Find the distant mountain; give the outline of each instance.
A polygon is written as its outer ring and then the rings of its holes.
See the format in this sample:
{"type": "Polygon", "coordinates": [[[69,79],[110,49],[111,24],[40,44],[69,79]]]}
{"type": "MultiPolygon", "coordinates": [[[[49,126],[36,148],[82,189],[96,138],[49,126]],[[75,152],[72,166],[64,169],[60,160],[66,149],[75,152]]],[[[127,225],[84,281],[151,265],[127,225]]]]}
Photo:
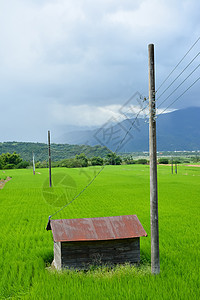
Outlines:
{"type": "MultiPolygon", "coordinates": [[[[93,130],[85,130],[75,131],[65,134],[60,141],[61,143],[78,144],[85,144],[93,146],[99,144],[107,147],[113,151],[125,152],[148,151],[149,147],[148,134],[148,123],[143,119],[137,119],[129,133],[128,131],[134,119],[129,120],[127,119],[115,125],[107,123],[100,128],[93,130]]],[[[183,109],[177,110],[170,113],[160,115],[157,119],[157,147],[158,151],[191,150],[200,150],[200,107],[190,107],[183,109]]]]}
{"type": "Polygon", "coordinates": [[[184,109],[178,110],[170,113],[161,115],[158,119],[157,131],[158,139],[158,144],[159,150],[199,150],[200,148],[200,107],[192,107],[184,109]]]}

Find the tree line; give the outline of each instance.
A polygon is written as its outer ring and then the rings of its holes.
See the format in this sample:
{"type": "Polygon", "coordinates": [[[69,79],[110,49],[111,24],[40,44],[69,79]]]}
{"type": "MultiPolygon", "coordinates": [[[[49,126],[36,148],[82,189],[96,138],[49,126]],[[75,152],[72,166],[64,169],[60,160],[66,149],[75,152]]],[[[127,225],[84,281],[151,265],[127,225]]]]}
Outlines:
{"type": "MultiPolygon", "coordinates": [[[[113,152],[110,151],[106,156],[107,157],[103,158],[99,156],[94,156],[90,158],[89,158],[83,153],[75,155],[75,157],[71,158],[64,159],[59,161],[52,161],[52,167],[57,167],[78,168],[92,166],[101,166],[105,164],[108,165],[117,165],[133,163],[132,161],[126,159],[122,159],[122,157],[113,152]]],[[[0,169],[17,169],[28,168],[32,167],[32,161],[27,161],[22,159],[20,155],[15,152],[11,153],[4,153],[0,155],[0,169]]],[[[48,167],[48,160],[44,161],[36,161],[35,166],[37,168],[44,168],[48,167]]],[[[149,162],[145,159],[140,159],[134,162],[134,163],[136,163],[145,164],[149,162]]]]}
{"type": "MultiPolygon", "coordinates": [[[[78,154],[73,158],[64,159],[60,161],[53,161],[51,165],[53,166],[51,167],[59,167],[76,168],[92,166],[101,166],[105,164],[110,165],[120,165],[122,162],[122,158],[118,155],[116,155],[116,153],[111,152],[107,154],[105,158],[103,158],[99,156],[94,156],[90,158],[88,158],[85,154],[85,153],[78,154]]],[[[44,161],[42,162],[37,162],[36,164],[36,168],[43,168],[48,167],[48,161],[44,161]]]]}
{"type": "MultiPolygon", "coordinates": [[[[141,164],[145,165],[149,163],[148,159],[141,158],[134,160],[132,156],[123,157],[111,151],[103,158],[99,156],[95,156],[88,158],[85,153],[77,154],[76,153],[75,157],[64,159],[57,161],[52,161],[52,167],[80,168],[83,167],[93,166],[112,165],[119,165],[123,164],[127,165],[132,164],[141,164]]],[[[4,153],[0,155],[0,169],[13,169],[32,168],[32,161],[27,161],[22,159],[20,155],[15,152],[11,153],[4,153]]],[[[45,161],[36,161],[35,166],[37,168],[48,168],[48,160],[45,161]]],[[[173,160],[166,158],[159,158],[158,161],[159,164],[170,164],[173,160]]],[[[180,159],[176,158],[173,163],[182,163],[181,157],[180,159]]],[[[193,160],[194,162],[199,161],[199,157],[194,159],[193,160]]]]}
{"type": "MultiPolygon", "coordinates": [[[[92,166],[96,166],[106,164],[115,165],[119,165],[123,162],[122,161],[121,157],[116,155],[116,154],[111,152],[107,154],[106,158],[103,158],[99,156],[94,156],[90,158],[87,157],[84,153],[78,154],[73,158],[64,159],[59,161],[53,161],[52,163],[52,167],[59,167],[76,168],[92,166]]],[[[11,153],[7,152],[9,153],[4,153],[0,155],[0,169],[21,169],[23,168],[32,167],[32,161],[27,161],[22,159],[20,155],[15,152],[11,153]]],[[[48,167],[48,161],[38,161],[34,164],[36,168],[43,168],[48,167]]]]}

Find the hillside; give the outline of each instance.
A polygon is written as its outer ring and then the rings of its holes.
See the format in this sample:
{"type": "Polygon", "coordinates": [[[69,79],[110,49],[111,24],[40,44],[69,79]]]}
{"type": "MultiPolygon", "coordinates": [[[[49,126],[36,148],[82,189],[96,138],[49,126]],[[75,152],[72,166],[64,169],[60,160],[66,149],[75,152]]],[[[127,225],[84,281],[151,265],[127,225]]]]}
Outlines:
{"type": "MultiPolygon", "coordinates": [[[[48,148],[47,144],[41,143],[14,142],[5,142],[0,144],[0,154],[9,152],[10,153],[16,152],[16,153],[20,154],[21,158],[28,161],[32,160],[32,153],[34,152],[36,162],[37,161],[44,161],[48,159],[48,148]]],[[[51,151],[52,161],[56,161],[68,158],[75,157],[76,154],[85,153],[88,158],[95,156],[105,157],[109,151],[106,147],[98,146],[98,145],[93,147],[86,145],[79,145],[59,144],[51,144],[51,151]]]]}

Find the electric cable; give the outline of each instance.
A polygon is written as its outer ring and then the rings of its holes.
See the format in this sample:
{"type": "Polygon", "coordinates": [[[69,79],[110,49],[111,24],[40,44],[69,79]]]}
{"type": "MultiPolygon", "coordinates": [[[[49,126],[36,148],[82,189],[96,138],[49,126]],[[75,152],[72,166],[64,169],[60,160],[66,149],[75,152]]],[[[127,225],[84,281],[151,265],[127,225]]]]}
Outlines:
{"type": "Polygon", "coordinates": [[[200,80],[200,75],[185,91],[180,95],[167,107],[159,114],[156,116],[159,117],[161,115],[168,109],[179,99],[193,86],[200,80]]]}
{"type": "Polygon", "coordinates": [[[195,46],[198,42],[199,42],[200,38],[199,36],[198,38],[195,42],[186,53],[179,62],[169,74],[166,78],[161,84],[157,90],[156,91],[157,93],[160,89],[169,78],[178,67],[185,58],[195,46]]]}
{"type": "Polygon", "coordinates": [[[187,79],[199,68],[200,64],[185,78],[169,95],[168,94],[168,98],[167,96],[159,105],[158,108],[172,96],[187,79]]]}
{"type": "Polygon", "coordinates": [[[158,101],[162,96],[173,84],[184,72],[192,63],[200,54],[200,52],[198,52],[198,53],[190,62],[179,74],[171,83],[162,93],[163,94],[158,95],[160,96],[158,97],[157,98],[158,101]]]}

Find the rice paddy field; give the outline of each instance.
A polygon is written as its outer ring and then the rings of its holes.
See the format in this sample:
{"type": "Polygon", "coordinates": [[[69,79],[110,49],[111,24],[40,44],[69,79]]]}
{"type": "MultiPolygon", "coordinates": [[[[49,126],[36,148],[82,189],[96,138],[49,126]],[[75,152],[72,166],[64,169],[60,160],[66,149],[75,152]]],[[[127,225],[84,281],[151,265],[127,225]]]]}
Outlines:
{"type": "Polygon", "coordinates": [[[62,272],[55,271],[50,266],[53,259],[53,247],[52,232],[45,230],[49,215],[53,214],[80,192],[96,173],[100,167],[93,167],[78,169],[52,169],[53,188],[48,189],[48,169],[37,169],[35,177],[30,169],[0,171],[0,178],[13,177],[0,191],[0,299],[7,299],[148,299],[200,299],[199,287],[200,245],[199,231],[200,225],[200,167],[179,166],[177,174],[171,174],[170,166],[158,166],[159,233],[160,237],[160,274],[156,276],[151,276],[150,263],[150,211],[149,188],[149,166],[137,165],[122,165],[120,166],[107,166],[87,189],[72,203],[63,210],[55,215],[51,219],[70,218],[82,218],[136,214],[149,236],[141,238],[141,266],[117,266],[112,269],[108,267],[99,268],[94,266],[87,272],[71,271],[67,270],[62,272]]]}

